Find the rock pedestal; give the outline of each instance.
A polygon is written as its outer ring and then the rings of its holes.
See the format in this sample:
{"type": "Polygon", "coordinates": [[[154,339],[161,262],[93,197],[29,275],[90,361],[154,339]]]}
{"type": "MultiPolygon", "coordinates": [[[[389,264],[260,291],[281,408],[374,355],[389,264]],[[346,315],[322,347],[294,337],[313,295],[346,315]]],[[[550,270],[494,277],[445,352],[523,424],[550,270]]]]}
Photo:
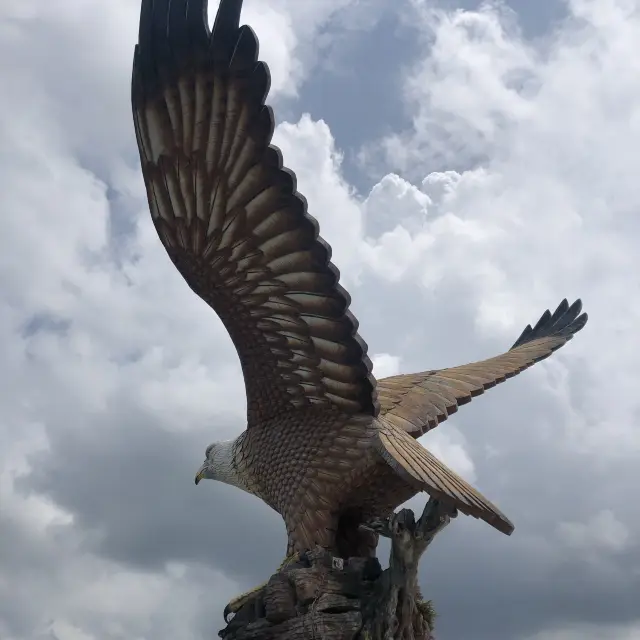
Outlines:
{"type": "Polygon", "coordinates": [[[420,558],[437,533],[443,529],[456,514],[455,509],[431,498],[417,523],[412,511],[405,509],[387,519],[370,523],[367,528],[391,539],[390,567],[383,571],[377,558],[336,558],[324,549],[318,548],[308,551],[299,559],[271,577],[263,591],[241,609],[218,635],[227,640],[433,640],[432,632],[434,615],[431,603],[423,601],[417,582],[417,571],[420,558]]]}

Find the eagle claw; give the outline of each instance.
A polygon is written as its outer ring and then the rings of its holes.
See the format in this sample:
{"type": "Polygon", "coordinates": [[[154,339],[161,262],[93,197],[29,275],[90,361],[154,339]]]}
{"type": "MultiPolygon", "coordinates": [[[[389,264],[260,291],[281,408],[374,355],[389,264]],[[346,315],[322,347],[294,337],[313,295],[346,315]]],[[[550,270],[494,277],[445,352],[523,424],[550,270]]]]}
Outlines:
{"type": "MultiPolygon", "coordinates": [[[[229,615],[233,614],[237,614],[240,609],[256,598],[263,592],[267,585],[265,583],[232,599],[226,606],[223,612],[224,620],[227,625],[229,622],[229,615]]],[[[300,554],[294,553],[293,555],[286,557],[278,569],[279,572],[291,564],[300,560],[300,554]]]]}
{"type": "Polygon", "coordinates": [[[224,621],[228,624],[229,622],[229,616],[237,614],[240,609],[260,595],[260,594],[264,589],[266,585],[261,585],[231,600],[226,606],[223,612],[224,621]]]}

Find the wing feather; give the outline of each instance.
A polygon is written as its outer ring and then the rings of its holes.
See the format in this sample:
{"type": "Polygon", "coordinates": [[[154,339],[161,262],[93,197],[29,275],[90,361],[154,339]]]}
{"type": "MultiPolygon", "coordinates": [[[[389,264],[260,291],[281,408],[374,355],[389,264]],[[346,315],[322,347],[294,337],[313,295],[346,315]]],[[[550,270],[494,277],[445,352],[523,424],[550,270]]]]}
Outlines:
{"type": "Polygon", "coordinates": [[[389,425],[387,420],[383,419],[376,444],[378,452],[395,473],[418,490],[423,490],[435,497],[448,500],[464,513],[484,520],[505,534],[510,535],[514,528],[510,520],[494,505],[478,491],[440,461],[404,430],[393,423],[389,425]]]}
{"type": "Polygon", "coordinates": [[[258,41],[251,28],[239,25],[242,0],[221,0],[212,31],[207,28],[207,0],[142,0],[139,41],[135,52],[132,85],[134,124],[153,223],[170,257],[191,288],[221,317],[239,353],[247,391],[249,428],[292,408],[309,405],[335,407],[343,411],[376,415],[379,410],[367,347],[357,333],[358,322],[349,311],[350,297],[339,284],[339,271],[330,263],[331,249],[319,236],[317,222],[307,213],[306,199],[297,192],[295,175],[283,166],[280,150],[270,145],[274,126],[272,110],[264,104],[271,83],[268,67],[258,59],[258,41]]]}

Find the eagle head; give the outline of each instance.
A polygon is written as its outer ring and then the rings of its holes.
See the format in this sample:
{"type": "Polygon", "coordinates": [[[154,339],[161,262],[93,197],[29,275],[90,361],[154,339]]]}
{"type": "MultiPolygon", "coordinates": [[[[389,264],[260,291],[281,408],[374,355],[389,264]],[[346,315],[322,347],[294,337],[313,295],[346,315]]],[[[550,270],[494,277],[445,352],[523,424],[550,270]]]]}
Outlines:
{"type": "Polygon", "coordinates": [[[235,464],[235,441],[224,441],[212,443],[208,446],[205,453],[205,460],[197,472],[195,478],[196,485],[203,479],[208,479],[220,481],[229,484],[242,487],[244,483],[242,482],[235,464]]]}

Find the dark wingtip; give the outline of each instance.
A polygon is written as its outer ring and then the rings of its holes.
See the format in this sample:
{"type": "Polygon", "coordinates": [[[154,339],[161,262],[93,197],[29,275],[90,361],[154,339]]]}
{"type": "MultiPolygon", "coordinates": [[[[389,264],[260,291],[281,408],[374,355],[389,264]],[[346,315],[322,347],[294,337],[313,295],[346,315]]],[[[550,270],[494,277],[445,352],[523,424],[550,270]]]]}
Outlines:
{"type": "Polygon", "coordinates": [[[242,0],[221,0],[214,22],[213,28],[211,34],[211,46],[215,59],[230,61],[232,57],[237,44],[240,26],[240,17],[242,6],[242,0]]]}
{"type": "Polygon", "coordinates": [[[189,58],[199,50],[206,52],[209,40],[209,33],[207,17],[207,0],[142,0],[139,24],[138,43],[135,49],[132,79],[132,97],[134,104],[147,94],[156,91],[162,83],[162,79],[175,72],[185,56],[189,58]]]}
{"type": "Polygon", "coordinates": [[[497,519],[492,523],[495,528],[502,533],[508,536],[512,536],[511,535],[515,529],[514,524],[507,518],[504,515],[502,519],[497,519]]]}
{"type": "MultiPolygon", "coordinates": [[[[192,36],[198,32],[202,32],[208,35],[208,23],[207,14],[208,0],[142,0],[139,25],[138,42],[142,49],[152,48],[154,40],[173,39],[177,35],[187,33],[192,36]]],[[[225,5],[225,0],[221,3],[225,5]]]]}
{"type": "MultiPolygon", "coordinates": [[[[175,72],[179,66],[212,52],[214,59],[231,61],[240,33],[240,15],[242,7],[242,0],[221,0],[215,19],[213,31],[209,31],[207,14],[208,0],[142,0],[141,5],[138,39],[134,60],[135,64],[133,78],[134,92],[136,96],[141,86],[152,91],[161,83],[161,78],[165,78],[167,73],[175,72]]],[[[258,47],[249,38],[245,38],[245,48],[254,49],[258,47]]]]}
{"type": "Polygon", "coordinates": [[[582,302],[579,298],[570,306],[565,298],[553,313],[548,310],[543,313],[541,317],[533,328],[528,324],[518,339],[510,349],[513,349],[527,343],[540,338],[553,337],[561,337],[569,340],[586,325],[588,318],[587,313],[581,313],[582,309],[582,302]]]}
{"type": "Polygon", "coordinates": [[[235,33],[239,29],[240,23],[240,18],[243,0],[221,0],[212,31],[213,36],[216,37],[216,34],[225,33],[235,33]]]}

